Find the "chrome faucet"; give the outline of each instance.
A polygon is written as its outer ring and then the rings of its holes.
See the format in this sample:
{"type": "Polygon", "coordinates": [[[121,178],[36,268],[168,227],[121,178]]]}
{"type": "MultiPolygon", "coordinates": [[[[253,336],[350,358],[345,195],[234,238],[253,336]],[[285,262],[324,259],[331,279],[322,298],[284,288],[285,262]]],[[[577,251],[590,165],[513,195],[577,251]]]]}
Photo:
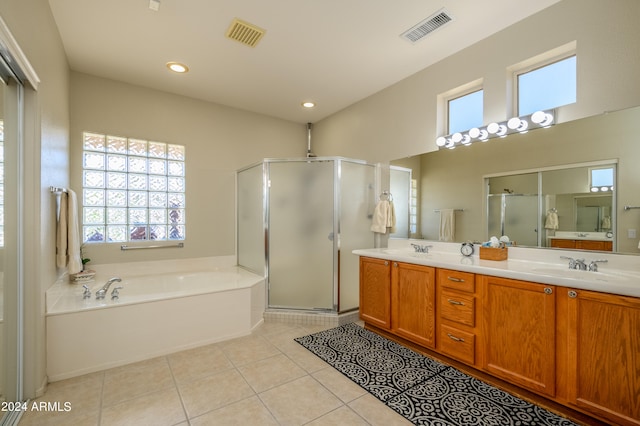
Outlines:
{"type": "Polygon", "coordinates": [[[115,282],[121,282],[121,279],[117,277],[112,277],[114,278],[109,279],[101,289],[96,292],[96,299],[104,299],[105,296],[111,284],[115,282]]]}
{"type": "Polygon", "coordinates": [[[411,243],[411,245],[414,249],[416,253],[428,253],[430,247],[431,249],[432,247],[432,245],[424,245],[424,246],[416,244],[411,243]]]}
{"type": "Polygon", "coordinates": [[[565,259],[569,261],[568,265],[569,269],[576,269],[577,267],[577,265],[576,260],[570,257],[566,256],[560,256],[561,259],[565,259]]]}
{"type": "Polygon", "coordinates": [[[587,266],[585,262],[585,259],[574,259],[570,257],[564,256],[560,256],[560,258],[565,259],[569,261],[568,265],[569,269],[586,270],[587,270],[587,266]]]}
{"type": "Polygon", "coordinates": [[[597,263],[605,263],[609,261],[605,259],[598,259],[596,260],[592,260],[588,266],[589,271],[596,272],[598,271],[598,267],[597,263]]]}

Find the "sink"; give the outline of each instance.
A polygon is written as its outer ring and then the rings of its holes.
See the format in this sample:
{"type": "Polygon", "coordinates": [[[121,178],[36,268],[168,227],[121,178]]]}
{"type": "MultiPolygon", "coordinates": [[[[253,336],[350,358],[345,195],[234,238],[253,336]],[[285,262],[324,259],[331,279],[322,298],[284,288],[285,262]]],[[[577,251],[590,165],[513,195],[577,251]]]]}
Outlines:
{"type": "Polygon", "coordinates": [[[430,257],[432,253],[426,253],[416,252],[412,250],[414,249],[383,249],[383,253],[398,256],[412,257],[423,258],[430,257]]]}
{"type": "Polygon", "coordinates": [[[538,267],[531,270],[532,272],[541,274],[586,281],[601,281],[605,282],[612,281],[626,281],[632,278],[628,274],[605,271],[600,271],[596,272],[570,269],[566,267],[555,267],[551,266],[549,267],[538,267]]]}

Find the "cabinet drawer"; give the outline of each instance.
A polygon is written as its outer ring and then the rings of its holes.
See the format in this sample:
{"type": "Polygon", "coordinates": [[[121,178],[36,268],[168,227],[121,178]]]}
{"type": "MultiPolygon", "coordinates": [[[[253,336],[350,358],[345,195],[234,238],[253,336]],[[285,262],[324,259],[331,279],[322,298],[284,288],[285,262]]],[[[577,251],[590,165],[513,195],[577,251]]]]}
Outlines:
{"type": "Polygon", "coordinates": [[[475,298],[471,295],[466,295],[443,289],[441,293],[440,308],[441,306],[441,318],[469,326],[474,328],[475,324],[475,298]]]}
{"type": "Polygon", "coordinates": [[[475,275],[472,273],[463,272],[445,269],[438,269],[438,280],[441,286],[471,293],[475,292],[475,275]]]}
{"type": "Polygon", "coordinates": [[[442,325],[440,329],[440,348],[443,353],[464,362],[471,364],[475,364],[475,335],[444,325],[442,325]]]}

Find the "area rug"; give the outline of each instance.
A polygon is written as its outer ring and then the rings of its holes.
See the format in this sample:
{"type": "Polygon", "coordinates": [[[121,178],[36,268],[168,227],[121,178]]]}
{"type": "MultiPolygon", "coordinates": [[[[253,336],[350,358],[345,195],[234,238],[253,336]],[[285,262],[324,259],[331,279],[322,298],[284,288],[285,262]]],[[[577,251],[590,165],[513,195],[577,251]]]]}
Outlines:
{"type": "Polygon", "coordinates": [[[329,364],[394,410],[416,425],[460,426],[477,425],[558,425],[567,426],[575,423],[467,375],[454,368],[422,355],[352,323],[295,339],[300,344],[329,364]]]}

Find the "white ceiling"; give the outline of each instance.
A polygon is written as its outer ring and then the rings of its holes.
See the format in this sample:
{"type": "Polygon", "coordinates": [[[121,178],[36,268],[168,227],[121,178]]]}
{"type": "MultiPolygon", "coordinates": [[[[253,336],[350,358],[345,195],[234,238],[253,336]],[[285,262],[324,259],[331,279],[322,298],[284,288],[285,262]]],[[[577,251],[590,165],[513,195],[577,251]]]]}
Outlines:
{"type": "Polygon", "coordinates": [[[377,92],[482,39],[560,0],[180,0],[162,0],[158,12],[149,9],[149,0],[49,0],[72,70],[212,102],[302,123],[315,122],[377,92]],[[403,32],[443,8],[453,17],[452,21],[414,44],[400,37],[403,32]],[[267,33],[254,49],[224,37],[233,18],[238,18],[265,29],[267,33]],[[190,73],[179,75],[168,72],[164,64],[170,61],[183,62],[190,67],[190,73]],[[301,101],[313,100],[318,105],[312,110],[302,109],[301,101]]]}

